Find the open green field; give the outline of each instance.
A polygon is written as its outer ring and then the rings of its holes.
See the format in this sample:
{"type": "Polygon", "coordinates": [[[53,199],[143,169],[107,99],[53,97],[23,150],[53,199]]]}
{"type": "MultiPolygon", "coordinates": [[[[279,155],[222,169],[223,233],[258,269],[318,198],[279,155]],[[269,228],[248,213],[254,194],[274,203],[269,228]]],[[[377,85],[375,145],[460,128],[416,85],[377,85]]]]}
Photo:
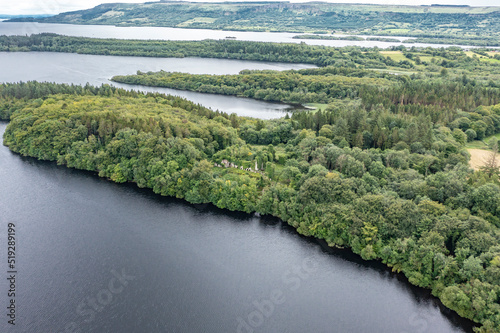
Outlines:
{"type": "Polygon", "coordinates": [[[488,58],[484,56],[476,53],[472,51],[465,51],[464,53],[468,56],[473,57],[475,56],[479,58],[488,58]]]}
{"type": "MultiPolygon", "coordinates": [[[[465,51],[464,54],[470,57],[475,57],[483,61],[488,62],[494,64],[500,64],[500,60],[492,58],[494,56],[499,53],[495,52],[487,52],[488,56],[485,56],[472,51],[465,51]]],[[[402,51],[382,51],[381,54],[392,59],[397,62],[402,61],[408,61],[416,65],[414,59],[410,59],[405,56],[402,51]]],[[[433,56],[428,54],[422,53],[413,53],[414,56],[418,56],[422,62],[430,63],[434,61],[435,62],[439,62],[445,60],[445,58],[438,56],[433,56]]],[[[379,71],[383,71],[401,74],[411,74],[415,72],[384,70],[377,70],[379,71]]]]}
{"type": "Polygon", "coordinates": [[[306,104],[302,104],[308,109],[310,109],[311,112],[315,112],[319,110],[325,110],[328,105],[329,104],[313,103],[304,103],[306,104]]]}
{"type": "Polygon", "coordinates": [[[466,148],[469,149],[478,149],[489,150],[489,148],[487,145],[490,139],[494,137],[500,140],[500,133],[497,134],[492,136],[487,137],[480,141],[481,140],[475,140],[471,142],[467,143],[466,148]]]}
{"type": "Polygon", "coordinates": [[[409,59],[405,57],[401,51],[381,51],[383,52],[379,52],[383,55],[389,57],[393,60],[396,61],[409,60],[409,59]]]}

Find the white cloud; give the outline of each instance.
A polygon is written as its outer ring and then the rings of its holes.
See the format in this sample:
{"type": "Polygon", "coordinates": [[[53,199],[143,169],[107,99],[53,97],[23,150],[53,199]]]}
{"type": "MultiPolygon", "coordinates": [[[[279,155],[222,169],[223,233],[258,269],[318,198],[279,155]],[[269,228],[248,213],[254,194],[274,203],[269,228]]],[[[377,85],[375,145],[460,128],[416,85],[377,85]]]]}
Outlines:
{"type": "MultiPolygon", "coordinates": [[[[111,3],[115,2],[128,3],[141,3],[146,1],[144,0],[65,0],[0,0],[0,14],[18,15],[21,14],[55,14],[63,12],[91,8],[102,3],[111,3]]],[[[365,3],[388,4],[413,5],[427,5],[436,3],[443,4],[461,5],[484,6],[500,6],[500,0],[410,0],[342,0],[338,1],[332,0],[331,1],[325,0],[329,2],[346,3],[365,3]]],[[[221,1],[201,0],[205,2],[219,2],[221,1]]],[[[306,2],[303,0],[292,0],[292,2],[306,2]]]]}

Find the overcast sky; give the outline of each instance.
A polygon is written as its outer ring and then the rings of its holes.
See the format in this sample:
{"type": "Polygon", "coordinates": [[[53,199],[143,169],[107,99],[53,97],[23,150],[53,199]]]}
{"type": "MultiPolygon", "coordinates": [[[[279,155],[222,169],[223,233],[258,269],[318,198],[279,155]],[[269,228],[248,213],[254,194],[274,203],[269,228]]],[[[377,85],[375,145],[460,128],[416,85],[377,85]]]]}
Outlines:
{"type": "MultiPolygon", "coordinates": [[[[94,0],[0,0],[0,14],[18,15],[19,14],[55,14],[68,11],[91,8],[102,3],[114,3],[118,2],[125,3],[142,3],[146,1],[142,0],[124,0],[120,1],[94,0]]],[[[366,3],[389,4],[423,5],[436,4],[444,4],[464,5],[479,6],[500,6],[500,0],[365,0],[344,0],[340,1],[330,0],[327,2],[346,3],[366,3]]],[[[306,2],[303,0],[294,0],[291,2],[306,2]]],[[[205,1],[210,2],[210,0],[205,1]]]]}

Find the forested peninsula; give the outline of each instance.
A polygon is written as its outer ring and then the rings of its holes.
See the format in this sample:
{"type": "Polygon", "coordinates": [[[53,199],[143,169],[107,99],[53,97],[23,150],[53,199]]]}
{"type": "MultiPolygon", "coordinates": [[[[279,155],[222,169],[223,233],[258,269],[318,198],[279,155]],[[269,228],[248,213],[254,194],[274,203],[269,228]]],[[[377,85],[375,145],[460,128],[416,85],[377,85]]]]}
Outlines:
{"type": "Polygon", "coordinates": [[[404,74],[411,74],[415,72],[430,73],[437,72],[443,68],[470,71],[476,66],[480,72],[473,74],[499,74],[500,53],[493,49],[476,49],[466,52],[457,47],[439,48],[441,49],[416,47],[408,48],[404,46],[393,47],[389,50],[382,50],[377,48],[359,47],[332,47],[290,43],[255,42],[232,40],[177,41],[161,40],[135,40],[90,38],[65,36],[51,33],[42,33],[28,36],[0,36],[0,51],[5,52],[58,52],[101,55],[125,56],[172,57],[178,58],[189,57],[211,58],[313,64],[322,67],[328,66],[343,67],[358,67],[381,70],[390,69],[410,71],[404,74]]]}
{"type": "Polygon", "coordinates": [[[500,105],[482,106],[433,117],[432,108],[409,108],[403,113],[379,103],[371,106],[358,99],[330,105],[326,112],[300,113],[281,119],[264,121],[216,112],[177,97],[133,92],[106,86],[98,87],[29,82],[0,85],[0,118],[10,121],[4,136],[4,144],[15,152],[79,169],[93,171],[116,182],[134,182],[140,187],[151,188],[155,193],[182,198],[192,203],[211,203],[221,208],[276,216],[296,228],[299,233],[325,240],[330,246],[350,248],[366,260],[379,260],[397,272],[403,272],[412,284],[430,289],[450,309],[481,324],[480,332],[497,332],[500,328],[500,185],[498,168],[491,166],[475,172],[467,166],[468,154],[464,147],[473,128],[485,123],[485,134],[500,132],[500,105]]]}
{"type": "MultiPolygon", "coordinates": [[[[170,57],[180,58],[189,57],[216,58],[276,62],[304,63],[322,66],[334,65],[339,66],[354,66],[358,64],[364,64],[378,68],[385,68],[389,65],[398,64],[394,60],[380,56],[373,58],[373,53],[370,48],[353,47],[349,48],[336,48],[290,43],[270,43],[228,40],[179,41],[157,40],[133,40],[92,38],[64,36],[50,33],[44,33],[27,36],[0,36],[0,51],[9,52],[27,52],[32,51],[76,53],[85,54],[123,56],[170,57]]],[[[402,65],[410,66],[407,62],[402,65]]]]}

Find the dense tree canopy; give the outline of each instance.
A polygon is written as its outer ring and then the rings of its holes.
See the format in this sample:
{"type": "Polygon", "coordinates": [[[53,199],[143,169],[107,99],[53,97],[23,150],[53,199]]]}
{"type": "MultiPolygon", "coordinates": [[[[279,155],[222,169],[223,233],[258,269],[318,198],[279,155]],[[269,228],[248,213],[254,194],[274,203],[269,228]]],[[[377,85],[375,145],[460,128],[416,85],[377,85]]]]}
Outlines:
{"type": "MultiPolygon", "coordinates": [[[[427,116],[421,115],[407,119],[397,144],[363,149],[357,147],[358,128],[364,140],[380,141],[376,133],[389,135],[382,123],[404,121],[388,111],[367,112],[359,103],[332,111],[333,123],[314,128],[301,123],[306,118],[292,118],[265,121],[215,113],[184,100],[167,96],[126,92],[105,86],[99,88],[31,83],[0,86],[2,116],[11,119],[4,136],[4,143],[15,152],[80,169],[93,171],[116,182],[134,182],[157,193],[185,199],[193,203],[212,203],[220,208],[273,215],[281,218],[303,234],[323,239],[331,246],[348,247],[367,260],[376,259],[405,274],[411,283],[430,289],[448,307],[481,324],[483,333],[500,330],[500,186],[498,175],[469,169],[462,136],[458,132],[468,121],[460,120],[453,129],[435,123],[427,116]],[[364,127],[363,123],[378,124],[382,127],[364,127]]],[[[479,107],[476,113],[500,115],[500,106],[479,107]]]]}

